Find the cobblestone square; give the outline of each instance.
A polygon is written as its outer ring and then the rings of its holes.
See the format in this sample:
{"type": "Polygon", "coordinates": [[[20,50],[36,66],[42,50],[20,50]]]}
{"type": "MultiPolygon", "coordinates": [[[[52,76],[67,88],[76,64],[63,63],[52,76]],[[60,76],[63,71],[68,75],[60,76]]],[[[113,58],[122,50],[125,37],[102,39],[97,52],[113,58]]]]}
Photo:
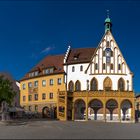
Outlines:
{"type": "Polygon", "coordinates": [[[57,121],[52,121],[43,120],[39,121],[32,121],[16,123],[11,124],[7,125],[0,124],[0,138],[3,139],[139,139],[140,137],[140,123],[107,123],[101,122],[87,121],[74,121],[76,122],[70,121],[63,122],[57,121]]]}

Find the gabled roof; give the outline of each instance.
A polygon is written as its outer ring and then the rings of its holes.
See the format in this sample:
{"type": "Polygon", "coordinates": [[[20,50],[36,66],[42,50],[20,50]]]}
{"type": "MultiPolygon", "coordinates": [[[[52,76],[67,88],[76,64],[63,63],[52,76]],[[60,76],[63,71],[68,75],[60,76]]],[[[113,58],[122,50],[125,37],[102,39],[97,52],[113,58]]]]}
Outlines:
{"type": "Polygon", "coordinates": [[[67,59],[66,64],[72,64],[81,63],[85,63],[90,62],[91,58],[94,53],[94,50],[95,52],[96,48],[74,48],[76,49],[71,49],[69,53],[69,55],[67,59]]]}
{"type": "Polygon", "coordinates": [[[63,67],[63,62],[64,56],[63,54],[61,55],[47,56],[42,60],[34,67],[21,79],[21,81],[24,80],[29,79],[29,73],[37,71],[39,71],[39,75],[37,76],[42,76],[43,74],[43,70],[47,68],[52,68],[52,67],[54,68],[54,72],[51,74],[55,74],[62,73],[64,72],[63,67]]]}

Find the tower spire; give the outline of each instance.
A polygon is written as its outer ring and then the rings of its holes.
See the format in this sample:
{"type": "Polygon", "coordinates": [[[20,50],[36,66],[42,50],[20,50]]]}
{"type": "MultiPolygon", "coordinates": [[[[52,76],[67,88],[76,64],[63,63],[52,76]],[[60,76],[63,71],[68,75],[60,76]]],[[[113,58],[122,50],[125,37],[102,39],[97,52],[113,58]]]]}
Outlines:
{"type": "Polygon", "coordinates": [[[107,14],[107,18],[109,18],[109,10],[106,10],[107,14]]]}
{"type": "Polygon", "coordinates": [[[105,34],[107,31],[111,31],[111,29],[112,25],[111,20],[109,16],[109,10],[106,10],[107,14],[107,18],[105,20],[105,24],[104,22],[105,28],[105,34]]]}

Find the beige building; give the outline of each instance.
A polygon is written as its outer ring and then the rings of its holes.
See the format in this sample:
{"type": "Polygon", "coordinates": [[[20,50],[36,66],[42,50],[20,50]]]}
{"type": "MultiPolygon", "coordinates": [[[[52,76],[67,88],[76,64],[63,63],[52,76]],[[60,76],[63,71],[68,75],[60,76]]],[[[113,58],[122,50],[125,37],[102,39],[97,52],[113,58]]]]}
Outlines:
{"type": "Polygon", "coordinates": [[[51,118],[51,115],[55,117],[56,117],[57,101],[58,90],[65,90],[64,76],[63,65],[63,55],[58,55],[54,56],[47,56],[32,69],[21,79],[20,84],[21,85],[20,90],[20,104],[26,111],[37,112],[38,112],[44,116],[42,117],[46,117],[51,118]]]}

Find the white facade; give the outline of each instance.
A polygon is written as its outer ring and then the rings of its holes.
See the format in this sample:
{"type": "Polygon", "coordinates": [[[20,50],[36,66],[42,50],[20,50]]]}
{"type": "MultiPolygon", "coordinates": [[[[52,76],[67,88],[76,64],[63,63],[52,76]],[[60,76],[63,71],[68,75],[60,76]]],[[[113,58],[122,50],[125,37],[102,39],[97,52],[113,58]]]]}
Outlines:
{"type": "MultiPolygon", "coordinates": [[[[118,80],[121,78],[123,78],[125,84],[124,89],[125,87],[125,91],[132,91],[133,89],[133,80],[132,82],[133,75],[130,70],[119,48],[111,32],[109,31],[104,34],[104,35],[96,50],[95,50],[90,62],[87,63],[71,64],[64,65],[64,69],[67,74],[66,76],[67,88],[68,90],[68,85],[70,81],[73,81],[74,85],[78,79],[79,80],[81,84],[81,90],[87,90],[87,88],[88,84],[90,89],[90,81],[95,77],[98,83],[98,90],[104,90],[104,86],[103,84],[106,77],[108,77],[111,79],[112,83],[112,89],[110,90],[119,90],[118,87],[118,80]],[[106,55],[104,55],[106,48],[110,48],[112,52],[112,54],[109,61],[111,62],[107,63],[106,59],[106,55]],[[80,66],[83,66],[83,71],[80,71],[80,66]],[[74,67],[74,72],[72,72],[72,68],[74,67]],[[89,84],[86,82],[89,81],[89,84]]],[[[66,64],[68,57],[69,54],[71,49],[69,47],[64,60],[64,64],[66,64]]]]}

